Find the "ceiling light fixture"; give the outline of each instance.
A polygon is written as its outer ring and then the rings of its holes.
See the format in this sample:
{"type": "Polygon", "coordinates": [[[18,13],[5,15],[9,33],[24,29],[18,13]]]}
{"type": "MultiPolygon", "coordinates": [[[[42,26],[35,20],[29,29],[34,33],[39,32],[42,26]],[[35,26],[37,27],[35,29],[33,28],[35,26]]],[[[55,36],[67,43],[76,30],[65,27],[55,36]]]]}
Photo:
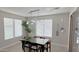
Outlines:
{"type": "Polygon", "coordinates": [[[57,7],[55,8],[53,9],[55,10],[60,8],[61,7],[57,7]]]}
{"type": "Polygon", "coordinates": [[[40,9],[35,9],[37,10],[32,10],[29,12],[27,13],[32,13],[40,11],[40,9]]]}

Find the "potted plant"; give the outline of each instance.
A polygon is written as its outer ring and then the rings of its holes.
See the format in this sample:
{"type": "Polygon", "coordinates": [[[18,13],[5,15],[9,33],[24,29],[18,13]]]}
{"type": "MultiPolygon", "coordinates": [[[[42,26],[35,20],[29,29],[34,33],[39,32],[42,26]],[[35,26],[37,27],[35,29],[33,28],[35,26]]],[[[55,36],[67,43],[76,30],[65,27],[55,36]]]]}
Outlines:
{"type": "Polygon", "coordinates": [[[23,21],[22,23],[22,27],[23,25],[25,32],[26,30],[27,36],[23,38],[27,40],[31,39],[30,32],[31,34],[31,30],[27,21],[23,21]]]}

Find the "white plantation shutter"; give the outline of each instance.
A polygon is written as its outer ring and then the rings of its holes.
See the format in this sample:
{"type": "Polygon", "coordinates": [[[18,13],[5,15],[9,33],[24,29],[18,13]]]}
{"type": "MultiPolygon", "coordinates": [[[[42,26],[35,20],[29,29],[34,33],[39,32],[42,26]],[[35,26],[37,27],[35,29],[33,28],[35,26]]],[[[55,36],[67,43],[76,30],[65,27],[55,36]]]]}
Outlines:
{"type": "Polygon", "coordinates": [[[22,20],[15,19],[9,18],[4,18],[4,34],[5,40],[6,40],[16,37],[22,36],[22,20]]]}
{"type": "Polygon", "coordinates": [[[20,20],[15,20],[15,37],[22,36],[22,21],[20,20]]]}
{"type": "Polygon", "coordinates": [[[36,21],[36,35],[39,36],[47,36],[52,37],[52,20],[50,19],[46,20],[40,20],[36,21]]]}
{"type": "Polygon", "coordinates": [[[4,34],[5,40],[12,38],[13,38],[13,19],[8,18],[4,18],[4,34]]]}

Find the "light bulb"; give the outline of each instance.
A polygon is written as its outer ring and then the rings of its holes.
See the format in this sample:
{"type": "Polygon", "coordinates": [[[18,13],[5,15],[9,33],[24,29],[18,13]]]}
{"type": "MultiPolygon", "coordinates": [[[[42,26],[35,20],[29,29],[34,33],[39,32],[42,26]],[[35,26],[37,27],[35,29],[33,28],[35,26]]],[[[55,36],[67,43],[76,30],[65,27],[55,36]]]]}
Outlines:
{"type": "Polygon", "coordinates": [[[29,24],[29,22],[26,23],[29,24]]]}

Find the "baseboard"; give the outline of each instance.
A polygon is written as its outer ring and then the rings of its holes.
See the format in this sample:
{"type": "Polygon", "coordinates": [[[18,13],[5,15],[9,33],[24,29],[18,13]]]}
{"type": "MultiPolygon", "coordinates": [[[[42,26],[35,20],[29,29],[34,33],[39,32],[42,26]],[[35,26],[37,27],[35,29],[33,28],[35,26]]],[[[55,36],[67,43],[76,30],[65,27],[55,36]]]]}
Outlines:
{"type": "Polygon", "coordinates": [[[50,44],[54,45],[63,47],[67,48],[67,45],[60,44],[58,43],[53,43],[53,42],[50,44]]]}

